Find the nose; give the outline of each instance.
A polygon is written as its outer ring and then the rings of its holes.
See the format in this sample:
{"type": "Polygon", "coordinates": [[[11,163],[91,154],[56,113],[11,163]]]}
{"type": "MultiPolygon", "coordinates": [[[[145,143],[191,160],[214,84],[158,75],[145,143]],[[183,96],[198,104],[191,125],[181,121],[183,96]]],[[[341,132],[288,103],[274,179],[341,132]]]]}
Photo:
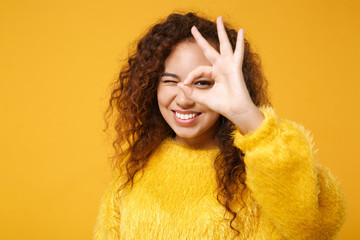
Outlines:
{"type": "Polygon", "coordinates": [[[178,87],[178,92],[175,100],[177,105],[180,107],[185,109],[194,106],[195,102],[185,96],[184,92],[179,88],[178,87]]]}

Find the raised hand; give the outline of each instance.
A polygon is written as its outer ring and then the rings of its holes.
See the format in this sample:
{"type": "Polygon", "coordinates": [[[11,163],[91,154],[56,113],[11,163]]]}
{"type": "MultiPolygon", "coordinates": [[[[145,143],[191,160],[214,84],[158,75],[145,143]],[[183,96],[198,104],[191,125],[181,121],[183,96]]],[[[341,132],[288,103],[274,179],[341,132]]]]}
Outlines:
{"type": "Polygon", "coordinates": [[[213,110],[221,114],[230,120],[239,128],[242,133],[246,133],[250,131],[254,131],[261,123],[264,117],[258,108],[253,104],[245,84],[242,71],[242,67],[244,52],[244,33],[241,28],[238,32],[237,41],[235,51],[233,51],[223,24],[222,17],[218,17],[217,22],[217,28],[220,46],[220,53],[212,47],[208,41],[202,36],[195,26],[191,30],[196,42],[203,52],[204,56],[208,59],[212,66],[200,66],[190,72],[184,81],[177,84],[182,90],[187,98],[204,105],[213,110]],[[214,80],[213,86],[209,89],[205,90],[193,87],[192,82],[201,76],[214,80]]]}

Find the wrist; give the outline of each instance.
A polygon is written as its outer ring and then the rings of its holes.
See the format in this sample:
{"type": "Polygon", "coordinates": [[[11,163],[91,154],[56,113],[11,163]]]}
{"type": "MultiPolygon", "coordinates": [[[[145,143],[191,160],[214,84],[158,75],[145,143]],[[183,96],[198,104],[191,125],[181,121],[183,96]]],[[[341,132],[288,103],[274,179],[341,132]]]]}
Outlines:
{"type": "Polygon", "coordinates": [[[254,106],[249,107],[247,111],[245,113],[237,114],[239,115],[234,115],[231,120],[239,130],[240,130],[241,134],[245,135],[251,132],[253,132],[257,130],[260,126],[265,118],[263,114],[259,109],[257,106],[253,105],[254,106]]]}

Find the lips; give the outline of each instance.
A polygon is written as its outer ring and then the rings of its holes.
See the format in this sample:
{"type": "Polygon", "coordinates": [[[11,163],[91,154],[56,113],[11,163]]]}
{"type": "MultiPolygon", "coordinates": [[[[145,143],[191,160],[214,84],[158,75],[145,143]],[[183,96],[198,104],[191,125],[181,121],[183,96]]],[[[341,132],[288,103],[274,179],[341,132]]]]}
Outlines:
{"type": "Polygon", "coordinates": [[[185,111],[181,111],[178,110],[174,111],[173,111],[176,122],[177,122],[182,125],[185,125],[193,123],[198,117],[198,116],[202,114],[198,112],[185,111]]]}

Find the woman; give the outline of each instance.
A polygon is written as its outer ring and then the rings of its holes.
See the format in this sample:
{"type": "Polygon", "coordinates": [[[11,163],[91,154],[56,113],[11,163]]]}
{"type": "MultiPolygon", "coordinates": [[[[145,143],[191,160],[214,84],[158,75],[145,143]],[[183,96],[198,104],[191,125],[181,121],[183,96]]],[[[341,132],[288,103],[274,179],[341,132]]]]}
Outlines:
{"type": "Polygon", "coordinates": [[[122,70],[111,96],[109,111],[110,115],[115,109],[117,138],[114,144],[116,150],[114,178],[103,198],[95,231],[94,239],[321,239],[334,239],[344,221],[345,209],[341,187],[332,175],[315,161],[311,137],[300,125],[277,117],[270,105],[266,91],[266,81],[263,77],[257,55],[251,52],[249,44],[243,37],[243,30],[236,31],[225,27],[220,16],[215,23],[199,17],[192,13],[184,14],[172,14],[163,22],[155,25],[139,42],[136,50],[122,70]]]}

